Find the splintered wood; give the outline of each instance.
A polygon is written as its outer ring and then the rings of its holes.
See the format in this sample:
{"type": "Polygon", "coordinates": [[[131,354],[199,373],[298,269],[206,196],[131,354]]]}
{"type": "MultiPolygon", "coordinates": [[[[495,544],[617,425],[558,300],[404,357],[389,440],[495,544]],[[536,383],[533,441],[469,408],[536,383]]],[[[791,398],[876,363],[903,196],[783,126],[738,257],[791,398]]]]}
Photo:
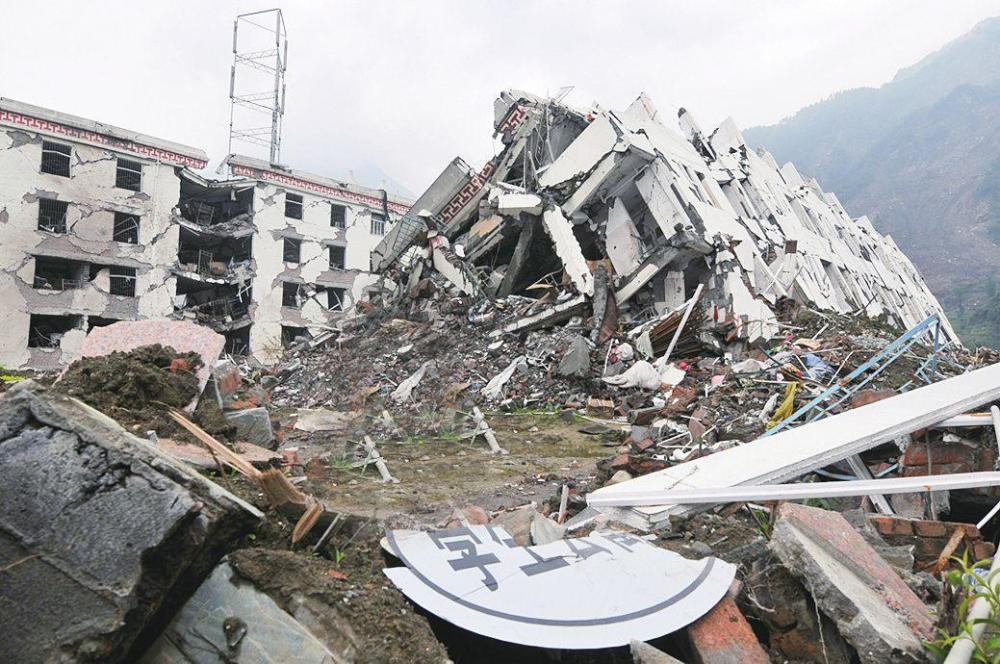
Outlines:
{"type": "Polygon", "coordinates": [[[170,417],[197,438],[219,460],[255,482],[270,505],[287,518],[297,520],[292,537],[293,546],[308,534],[326,512],[326,508],[315,498],[301,491],[291,483],[281,470],[274,468],[261,471],[240,455],[230,449],[188,419],[178,411],[173,410],[169,412],[170,417]]]}

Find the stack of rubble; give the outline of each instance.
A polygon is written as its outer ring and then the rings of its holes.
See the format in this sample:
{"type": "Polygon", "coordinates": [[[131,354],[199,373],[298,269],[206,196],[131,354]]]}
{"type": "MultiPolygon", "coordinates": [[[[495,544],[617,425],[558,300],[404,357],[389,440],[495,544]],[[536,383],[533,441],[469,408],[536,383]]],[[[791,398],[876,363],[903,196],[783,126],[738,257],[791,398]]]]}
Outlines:
{"type": "Polygon", "coordinates": [[[683,108],[679,122],[688,140],[666,127],[649,99],[642,95],[622,113],[599,108],[576,109],[557,101],[508,90],[495,102],[496,134],[503,149],[476,174],[458,158],[450,164],[373,253],[372,270],[383,273],[383,301],[397,301],[426,292],[430,272],[440,273],[455,291],[490,302],[516,293],[531,297],[538,305],[504,327],[507,332],[525,331],[588,313],[597,340],[606,340],[626,319],[632,327],[677,309],[703,285],[695,323],[716,333],[711,341],[720,352],[740,343],[765,341],[779,332],[773,306],[783,296],[823,310],[881,316],[906,330],[933,313],[943,317],[943,341],[957,340],[935,299],[915,269],[890,238],[878,235],[867,218],[851,219],[833,195],[822,191],[815,180],[805,181],[790,163],[780,169],[769,154],[751,152],[731,119],[707,137],[683,108]]]}

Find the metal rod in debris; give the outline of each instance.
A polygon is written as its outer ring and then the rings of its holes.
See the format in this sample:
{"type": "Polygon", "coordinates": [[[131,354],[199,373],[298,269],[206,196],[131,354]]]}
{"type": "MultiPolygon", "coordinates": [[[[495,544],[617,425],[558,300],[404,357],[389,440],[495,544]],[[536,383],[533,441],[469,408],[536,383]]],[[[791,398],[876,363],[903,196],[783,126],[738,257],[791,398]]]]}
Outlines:
{"type": "Polygon", "coordinates": [[[375,444],[369,436],[365,434],[364,439],[364,444],[367,454],[366,462],[374,462],[375,465],[383,481],[387,483],[399,483],[399,480],[392,476],[383,458],[375,447],[375,444]]]}
{"type": "Polygon", "coordinates": [[[860,496],[878,494],[917,493],[927,491],[939,491],[994,486],[1000,486],[1000,472],[993,471],[853,481],[742,486],[621,492],[599,496],[591,494],[587,497],[588,504],[597,507],[614,506],[629,507],[680,504],[722,504],[726,503],[771,501],[860,496]]]}
{"type": "Polygon", "coordinates": [[[478,407],[473,407],[473,413],[476,424],[476,434],[482,434],[488,443],[492,453],[504,455],[509,454],[508,451],[500,447],[494,433],[486,421],[485,417],[478,407]]]}
{"type": "MultiPolygon", "coordinates": [[[[990,415],[999,449],[1000,447],[1000,409],[996,406],[991,406],[990,415]]],[[[982,529],[1000,510],[1000,500],[977,524],[977,529],[982,529]]],[[[997,456],[998,462],[1000,464],[1000,455],[997,456]]]]}
{"type": "Polygon", "coordinates": [[[663,356],[658,362],[661,365],[666,364],[678,341],[692,312],[700,297],[703,288],[703,284],[699,283],[693,296],[689,301],[679,324],[675,331],[673,336],[663,356]]]}

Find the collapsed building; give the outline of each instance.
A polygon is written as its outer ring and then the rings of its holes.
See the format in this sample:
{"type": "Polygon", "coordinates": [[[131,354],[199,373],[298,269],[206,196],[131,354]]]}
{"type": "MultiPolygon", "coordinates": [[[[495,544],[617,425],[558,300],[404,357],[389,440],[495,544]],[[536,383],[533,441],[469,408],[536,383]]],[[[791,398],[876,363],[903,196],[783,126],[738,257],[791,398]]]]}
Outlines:
{"type": "Polygon", "coordinates": [[[9,99],[0,99],[0,172],[0,224],[5,234],[0,246],[0,296],[5,304],[0,317],[0,365],[12,368],[54,369],[74,359],[88,330],[120,320],[174,318],[193,319],[227,336],[227,351],[272,362],[293,339],[327,331],[361,296],[372,278],[367,273],[369,252],[409,205],[380,191],[337,181],[234,154],[224,160],[232,179],[212,181],[196,173],[209,163],[202,150],[9,99]]]}
{"type": "Polygon", "coordinates": [[[791,163],[779,168],[770,153],[751,151],[731,118],[707,136],[684,108],[678,114],[684,137],[662,124],[662,117],[644,94],[621,113],[594,106],[582,109],[519,91],[506,91],[495,102],[495,135],[503,148],[477,173],[459,158],[452,162],[373,252],[372,269],[388,276],[388,289],[417,286],[429,265],[465,294],[499,298],[514,294],[532,296],[539,304],[508,332],[565,320],[590,308],[604,339],[618,324],[618,311],[629,307],[637,324],[675,311],[697,292],[704,326],[720,333],[725,343],[754,343],[773,337],[779,331],[772,307],[783,296],[822,310],[882,316],[906,330],[934,313],[942,317],[942,342],[958,341],[939,304],[912,264],[890,237],[880,235],[867,217],[851,218],[833,194],[824,192],[815,180],[802,177],[791,163]]]}

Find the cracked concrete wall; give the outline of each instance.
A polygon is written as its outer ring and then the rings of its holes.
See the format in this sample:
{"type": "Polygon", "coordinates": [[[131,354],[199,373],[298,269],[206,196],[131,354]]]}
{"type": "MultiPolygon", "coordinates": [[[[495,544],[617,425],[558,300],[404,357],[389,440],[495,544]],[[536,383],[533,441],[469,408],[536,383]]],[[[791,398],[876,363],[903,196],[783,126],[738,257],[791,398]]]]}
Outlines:
{"type": "MultiPolygon", "coordinates": [[[[278,360],[281,352],[281,325],[304,327],[317,334],[333,326],[344,313],[327,309],[327,295],[322,292],[304,301],[300,308],[282,307],[283,282],[345,289],[344,311],[349,313],[374,278],[367,271],[370,266],[370,255],[383,236],[371,234],[371,209],[362,205],[349,204],[305,191],[286,189],[303,197],[302,220],[285,217],[285,189],[270,183],[259,182],[254,193],[254,225],[253,252],[257,267],[253,291],[253,303],[257,306],[250,334],[250,352],[260,361],[270,363],[278,360]],[[301,240],[300,263],[294,264],[283,262],[284,236],[301,240]],[[345,270],[329,270],[329,249],[331,245],[345,246],[345,270]],[[331,203],[346,206],[345,230],[331,227],[331,203]]],[[[386,226],[387,232],[395,218],[391,214],[386,226]]]]}
{"type": "Polygon", "coordinates": [[[0,365],[13,368],[53,369],[71,359],[80,335],[64,336],[62,349],[29,349],[27,345],[30,314],[98,316],[124,319],[165,317],[171,312],[175,280],[166,269],[176,258],[178,229],[169,223],[170,211],[179,198],[179,182],[173,166],[129,153],[120,153],[126,158],[143,164],[141,193],[115,187],[117,152],[61,135],[53,136],[0,124],[0,238],[0,302],[0,365]],[[136,298],[110,295],[107,268],[81,289],[56,291],[33,288],[35,254],[96,264],[136,268],[136,298]],[[70,178],[40,172],[43,139],[72,146],[70,178]],[[38,201],[43,197],[69,202],[65,235],[38,230],[38,201]],[[130,244],[112,241],[115,211],[140,216],[138,244],[130,244]]]}

